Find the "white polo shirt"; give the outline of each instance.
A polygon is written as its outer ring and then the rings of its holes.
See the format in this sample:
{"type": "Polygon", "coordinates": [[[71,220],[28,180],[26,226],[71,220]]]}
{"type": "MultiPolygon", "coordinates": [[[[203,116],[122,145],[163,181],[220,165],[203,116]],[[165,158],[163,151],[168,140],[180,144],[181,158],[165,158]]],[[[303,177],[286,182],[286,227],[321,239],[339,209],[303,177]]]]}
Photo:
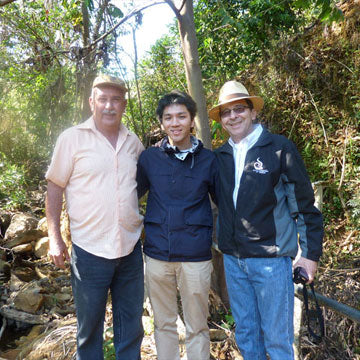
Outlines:
{"type": "Polygon", "coordinates": [[[230,137],[228,141],[231,146],[232,146],[233,150],[233,154],[235,166],[235,184],[233,194],[233,199],[234,207],[236,208],[237,199],[240,183],[244,168],[246,155],[248,151],[258,140],[263,130],[262,126],[259,124],[254,124],[254,128],[252,132],[238,143],[235,143],[230,137]]]}

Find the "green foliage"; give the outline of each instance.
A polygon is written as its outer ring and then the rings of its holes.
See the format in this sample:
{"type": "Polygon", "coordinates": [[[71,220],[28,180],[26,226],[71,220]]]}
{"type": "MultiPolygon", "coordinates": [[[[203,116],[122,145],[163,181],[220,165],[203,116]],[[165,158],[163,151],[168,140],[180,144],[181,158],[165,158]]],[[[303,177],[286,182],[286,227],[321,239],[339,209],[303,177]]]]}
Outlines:
{"type": "Polygon", "coordinates": [[[199,54],[204,78],[210,81],[211,87],[208,88],[208,93],[213,102],[215,97],[213,92],[214,87],[218,88],[227,80],[237,77],[248,69],[250,65],[258,61],[269,59],[272,53],[277,51],[278,42],[290,35],[297,34],[313,23],[316,19],[329,22],[341,19],[341,12],[334,4],[333,0],[319,0],[315,2],[311,0],[300,0],[292,2],[279,0],[250,0],[240,1],[234,0],[223,2],[216,0],[199,0],[194,10],[195,14],[195,21],[199,43],[199,54]]]}
{"type": "MultiPolygon", "coordinates": [[[[139,90],[141,98],[141,110],[138,98],[134,94],[129,98],[125,121],[130,128],[138,134],[148,134],[153,131],[160,128],[159,122],[156,117],[155,112],[159,98],[174,89],[178,89],[182,91],[187,91],[187,87],[181,55],[181,50],[179,41],[175,36],[165,35],[155,43],[152,47],[148,55],[139,63],[139,90]]],[[[147,143],[145,135],[142,140],[147,143]]]]}
{"type": "Polygon", "coordinates": [[[235,321],[233,317],[230,307],[226,313],[221,312],[220,314],[222,319],[221,320],[222,326],[223,326],[227,329],[231,329],[234,327],[235,323],[235,321]]]}
{"type": "Polygon", "coordinates": [[[115,350],[113,342],[113,328],[109,328],[106,330],[107,336],[108,334],[108,339],[104,341],[103,349],[104,351],[104,359],[107,360],[115,360],[116,358],[115,350]]]}
{"type": "Polygon", "coordinates": [[[348,202],[348,205],[350,208],[352,220],[357,229],[360,231],[360,183],[358,183],[358,186],[356,190],[353,194],[351,198],[348,202]]]}
{"type": "Polygon", "coordinates": [[[6,209],[12,209],[10,210],[20,209],[23,207],[26,201],[26,197],[25,186],[26,184],[24,167],[13,164],[8,160],[4,153],[0,153],[0,198],[1,206],[6,209]]]}

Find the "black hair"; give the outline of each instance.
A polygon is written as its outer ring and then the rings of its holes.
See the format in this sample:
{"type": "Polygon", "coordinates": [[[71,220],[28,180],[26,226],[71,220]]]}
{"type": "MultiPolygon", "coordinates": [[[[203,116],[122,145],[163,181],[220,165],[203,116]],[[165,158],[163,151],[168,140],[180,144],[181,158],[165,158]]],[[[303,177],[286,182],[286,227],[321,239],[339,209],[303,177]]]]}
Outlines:
{"type": "Polygon", "coordinates": [[[195,116],[197,111],[197,107],[195,102],[191,96],[181,91],[177,90],[174,90],[169,93],[165,95],[159,100],[158,105],[156,110],[156,114],[160,122],[162,122],[162,118],[163,114],[165,108],[170,105],[175,104],[185,105],[190,114],[192,121],[195,116]]]}

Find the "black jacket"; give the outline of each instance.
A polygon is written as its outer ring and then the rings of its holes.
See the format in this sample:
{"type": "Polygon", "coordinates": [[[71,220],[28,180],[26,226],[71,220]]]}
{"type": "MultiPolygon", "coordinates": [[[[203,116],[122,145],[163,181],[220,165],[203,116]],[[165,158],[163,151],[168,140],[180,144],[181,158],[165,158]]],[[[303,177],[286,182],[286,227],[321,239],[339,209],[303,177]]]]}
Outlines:
{"type": "Polygon", "coordinates": [[[138,163],[137,177],[139,198],[149,190],[145,219],[144,220],[145,234],[144,251],[146,255],[159,260],[170,261],[203,261],[211,259],[212,230],[213,222],[209,193],[216,202],[216,184],[218,180],[218,169],[215,156],[210,150],[203,148],[201,141],[193,154],[189,153],[184,161],[175,158],[174,151],[163,146],[149,148],[141,154],[138,163]]]}
{"type": "Polygon", "coordinates": [[[219,247],[222,252],[239,257],[266,257],[289,256],[294,258],[297,253],[299,239],[303,257],[317,261],[321,255],[322,249],[323,228],[322,215],[314,205],[314,197],[312,187],[301,158],[294,144],[283,136],[271,134],[265,128],[254,146],[248,150],[245,161],[244,171],[241,178],[236,210],[233,205],[234,175],[235,170],[232,146],[227,142],[215,151],[218,159],[220,176],[219,221],[219,247]]]}

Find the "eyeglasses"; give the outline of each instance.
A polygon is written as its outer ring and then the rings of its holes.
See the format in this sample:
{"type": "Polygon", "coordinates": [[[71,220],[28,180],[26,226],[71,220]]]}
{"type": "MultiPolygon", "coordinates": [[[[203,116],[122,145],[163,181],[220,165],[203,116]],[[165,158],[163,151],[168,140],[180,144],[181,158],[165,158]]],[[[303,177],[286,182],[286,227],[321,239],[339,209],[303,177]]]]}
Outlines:
{"type": "Polygon", "coordinates": [[[231,109],[225,109],[222,111],[220,113],[221,118],[225,119],[230,117],[231,115],[232,110],[236,116],[241,114],[245,112],[249,107],[247,106],[240,105],[235,107],[231,109]]]}

